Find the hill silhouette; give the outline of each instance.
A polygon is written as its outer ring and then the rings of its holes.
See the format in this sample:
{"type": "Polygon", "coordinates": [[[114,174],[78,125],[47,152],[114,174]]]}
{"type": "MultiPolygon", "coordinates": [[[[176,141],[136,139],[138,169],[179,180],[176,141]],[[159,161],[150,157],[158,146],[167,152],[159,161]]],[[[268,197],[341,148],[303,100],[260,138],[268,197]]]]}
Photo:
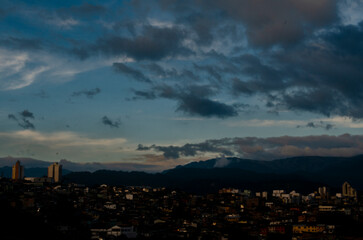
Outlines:
{"type": "Polygon", "coordinates": [[[194,162],[159,173],[154,174],[142,172],[108,171],[105,170],[93,172],[75,172],[71,173],[66,176],[67,181],[85,184],[98,184],[146,186],[159,187],[163,186],[168,187],[174,187],[193,192],[212,192],[224,187],[230,187],[252,189],[257,191],[277,189],[279,188],[304,192],[310,191],[324,185],[339,189],[341,185],[344,181],[349,181],[356,189],[363,189],[363,175],[361,175],[361,170],[363,166],[363,155],[348,158],[336,157],[298,157],[268,161],[260,161],[236,158],[229,158],[211,159],[206,161],[194,162]]]}

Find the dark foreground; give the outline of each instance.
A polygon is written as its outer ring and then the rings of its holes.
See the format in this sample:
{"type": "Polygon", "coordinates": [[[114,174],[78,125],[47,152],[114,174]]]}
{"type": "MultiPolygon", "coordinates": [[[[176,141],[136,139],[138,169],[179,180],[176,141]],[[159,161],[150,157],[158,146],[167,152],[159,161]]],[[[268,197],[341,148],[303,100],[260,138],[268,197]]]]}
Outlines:
{"type": "Polygon", "coordinates": [[[363,203],[358,199],[326,193],[305,195],[294,192],[276,192],[257,193],[246,190],[242,191],[235,189],[221,189],[219,193],[200,195],[189,194],[183,191],[161,188],[139,187],[115,187],[103,185],[95,187],[87,187],[75,184],[59,185],[16,182],[6,179],[0,179],[0,209],[3,222],[1,226],[0,239],[150,239],[290,239],[363,239],[363,203]]]}

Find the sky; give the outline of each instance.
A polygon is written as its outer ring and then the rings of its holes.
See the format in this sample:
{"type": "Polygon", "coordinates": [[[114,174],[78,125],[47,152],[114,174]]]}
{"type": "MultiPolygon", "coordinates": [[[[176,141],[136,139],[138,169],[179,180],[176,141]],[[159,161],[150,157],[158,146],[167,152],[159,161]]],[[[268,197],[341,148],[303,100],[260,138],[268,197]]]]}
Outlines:
{"type": "Polygon", "coordinates": [[[196,161],[219,157],[237,157],[261,160],[270,160],[295,156],[351,156],[363,153],[363,0],[179,0],[39,1],[0,0],[0,156],[27,157],[49,161],[65,160],[80,163],[93,162],[117,164],[119,169],[157,171],[196,161]]]}

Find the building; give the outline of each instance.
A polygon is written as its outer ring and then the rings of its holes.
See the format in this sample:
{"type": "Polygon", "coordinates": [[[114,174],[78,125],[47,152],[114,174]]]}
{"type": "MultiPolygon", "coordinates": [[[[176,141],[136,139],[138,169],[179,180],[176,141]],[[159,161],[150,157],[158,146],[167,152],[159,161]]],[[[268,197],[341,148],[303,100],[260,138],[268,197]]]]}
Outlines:
{"type": "Polygon", "coordinates": [[[24,180],[27,181],[34,183],[50,183],[52,182],[52,178],[44,177],[25,177],[24,180]]]}
{"type": "Polygon", "coordinates": [[[20,180],[24,178],[24,167],[20,165],[20,161],[17,161],[15,165],[12,168],[12,179],[15,180],[20,180]]]}
{"type": "Polygon", "coordinates": [[[294,234],[311,233],[323,233],[325,230],[325,225],[320,225],[322,224],[316,225],[311,225],[299,224],[297,225],[293,225],[293,229],[292,229],[294,234]]]}
{"type": "Polygon", "coordinates": [[[321,199],[326,199],[330,197],[329,190],[327,187],[323,186],[324,187],[319,187],[318,190],[319,195],[321,196],[321,199]]]}
{"type": "Polygon", "coordinates": [[[121,237],[121,235],[123,235],[128,239],[137,237],[137,232],[136,232],[134,227],[132,226],[120,226],[116,225],[110,228],[95,228],[91,229],[91,233],[92,235],[91,239],[113,239],[121,237]]]}
{"type": "Polygon", "coordinates": [[[280,196],[286,192],[283,190],[273,190],[272,196],[275,197],[282,197],[280,196]]]}
{"type": "Polygon", "coordinates": [[[48,178],[52,178],[54,182],[60,182],[62,177],[62,165],[61,165],[56,162],[57,163],[54,163],[48,167],[48,178]]]}
{"type": "Polygon", "coordinates": [[[342,186],[342,196],[345,197],[352,197],[356,198],[357,196],[357,191],[352,187],[351,186],[348,182],[344,182],[342,186]]]}

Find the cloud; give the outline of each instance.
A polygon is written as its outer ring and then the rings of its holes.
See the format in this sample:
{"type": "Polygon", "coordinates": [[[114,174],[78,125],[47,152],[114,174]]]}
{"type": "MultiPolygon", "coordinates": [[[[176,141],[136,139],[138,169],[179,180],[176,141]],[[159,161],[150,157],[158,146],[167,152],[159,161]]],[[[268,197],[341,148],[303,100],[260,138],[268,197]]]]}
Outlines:
{"type": "Polygon", "coordinates": [[[22,117],[26,118],[30,118],[34,119],[34,114],[31,112],[27,110],[25,110],[19,113],[22,117]]]}
{"type": "Polygon", "coordinates": [[[35,129],[34,123],[30,122],[28,118],[34,119],[34,114],[31,112],[27,110],[21,111],[23,112],[18,113],[18,117],[17,117],[13,114],[8,114],[8,119],[12,120],[18,123],[18,127],[19,126],[25,129],[35,129]]]}
{"type": "Polygon", "coordinates": [[[223,103],[205,98],[198,97],[193,95],[187,95],[179,97],[180,102],[177,111],[181,111],[191,115],[198,115],[206,117],[215,117],[222,118],[233,117],[238,115],[236,108],[223,103]]]}
{"type": "Polygon", "coordinates": [[[0,71],[1,75],[0,82],[0,89],[5,90],[13,90],[22,88],[28,86],[33,83],[38,76],[39,75],[48,70],[48,67],[41,64],[33,64],[29,67],[31,59],[30,60],[29,54],[21,52],[15,52],[3,49],[0,49],[0,71]]]}
{"type": "Polygon", "coordinates": [[[32,149],[36,157],[42,159],[46,159],[49,161],[59,161],[60,158],[73,159],[77,161],[80,159],[87,159],[87,161],[105,162],[114,161],[123,161],[120,158],[120,154],[128,152],[127,147],[124,149],[120,148],[126,146],[127,142],[126,138],[93,138],[84,134],[68,131],[51,132],[49,133],[31,130],[20,130],[22,131],[4,132],[0,132],[0,151],[10,155],[17,155],[21,154],[28,149],[32,149]]]}
{"type": "Polygon", "coordinates": [[[173,158],[203,156],[211,156],[211,154],[217,154],[229,156],[236,156],[244,158],[260,160],[270,160],[289,157],[300,156],[353,156],[363,153],[363,135],[354,135],[344,134],[337,136],[329,135],[309,136],[295,137],[291,136],[287,136],[263,138],[251,137],[237,138],[228,138],[209,140],[199,143],[190,143],[180,146],[161,146],[155,145],[147,146],[139,145],[137,150],[142,151],[151,151],[162,152],[165,158],[173,158]]]}
{"type": "Polygon", "coordinates": [[[87,3],[83,3],[82,5],[74,6],[72,6],[68,8],[62,8],[57,10],[57,13],[63,16],[71,15],[72,16],[79,16],[83,17],[92,15],[96,15],[98,16],[106,12],[107,10],[104,6],[91,4],[87,3]]]}
{"type": "Polygon", "coordinates": [[[77,91],[72,93],[71,96],[74,97],[82,96],[83,95],[90,99],[94,98],[93,97],[101,92],[101,89],[97,87],[97,88],[92,89],[88,90],[77,91]]]}
{"type": "Polygon", "coordinates": [[[8,120],[9,119],[17,121],[17,119],[14,114],[9,114],[8,116],[8,120]]]}
{"type": "Polygon", "coordinates": [[[362,64],[363,48],[359,47],[359,43],[363,38],[363,23],[358,26],[341,26],[330,32],[324,33],[319,37],[321,41],[320,45],[303,45],[290,52],[277,56],[277,60],[286,66],[284,73],[285,76],[292,76],[289,85],[296,88],[290,91],[285,91],[277,102],[284,105],[290,109],[314,112],[323,114],[327,116],[333,115],[346,116],[356,118],[363,118],[363,112],[361,106],[363,103],[363,85],[361,81],[363,74],[359,69],[362,64]]]}
{"type": "Polygon", "coordinates": [[[220,25],[224,24],[229,21],[233,21],[237,24],[242,24],[245,28],[249,43],[254,46],[262,47],[266,47],[274,45],[290,45],[300,41],[315,30],[330,25],[338,20],[337,1],[333,0],[314,1],[292,0],[271,1],[267,0],[258,1],[250,0],[223,0],[201,1],[189,0],[191,1],[178,1],[167,0],[163,1],[157,1],[162,9],[170,11],[179,17],[183,23],[190,26],[197,36],[196,40],[200,45],[209,44],[214,35],[212,29],[216,29],[220,25]]]}
{"type": "Polygon", "coordinates": [[[208,85],[187,85],[183,87],[179,86],[175,86],[175,87],[163,84],[159,85],[155,85],[151,91],[145,92],[134,92],[136,96],[132,99],[137,99],[141,98],[146,99],[154,99],[158,97],[175,100],[178,102],[178,106],[176,110],[193,116],[213,117],[224,118],[233,117],[238,115],[238,111],[239,106],[233,106],[213,100],[209,99],[209,97],[215,95],[215,91],[213,87],[208,85]]]}
{"type": "Polygon", "coordinates": [[[186,33],[181,29],[177,27],[157,27],[146,25],[142,27],[142,33],[132,38],[114,35],[110,36],[106,36],[98,39],[95,44],[81,48],[74,48],[73,51],[76,55],[79,52],[83,52],[84,57],[97,53],[103,54],[107,56],[120,56],[124,55],[137,60],[159,60],[168,57],[174,57],[180,55],[184,56],[192,54],[192,52],[182,45],[186,33]]]}
{"type": "Polygon", "coordinates": [[[337,20],[337,1],[333,0],[314,1],[290,0],[284,0],[276,2],[265,0],[257,2],[253,0],[245,0],[241,1],[237,0],[215,0],[207,3],[223,10],[230,16],[238,21],[241,21],[246,27],[246,33],[251,44],[258,46],[268,46],[278,44],[288,45],[300,41],[307,33],[311,33],[315,29],[328,25],[337,20]]]}
{"type": "Polygon", "coordinates": [[[325,123],[322,121],[321,121],[317,123],[312,122],[308,122],[305,126],[297,125],[297,128],[301,128],[305,127],[310,128],[322,128],[326,130],[330,130],[334,128],[335,125],[329,123],[325,123]]]}
{"type": "MultiPolygon", "coordinates": [[[[39,81],[45,81],[49,83],[71,81],[77,74],[97,69],[109,64],[109,62],[101,59],[97,60],[95,59],[88,61],[82,61],[71,59],[67,56],[59,54],[59,49],[47,48],[43,48],[37,51],[26,49],[17,50],[13,49],[0,48],[0,90],[10,91],[25,88],[39,81]]],[[[64,48],[60,50],[64,53],[64,48]]]]}
{"type": "Polygon", "coordinates": [[[107,116],[103,116],[105,117],[102,117],[102,122],[103,124],[111,127],[112,128],[119,128],[119,127],[121,123],[119,120],[115,121],[113,121],[109,118],[107,116]]]}
{"type": "Polygon", "coordinates": [[[122,63],[113,63],[113,69],[117,72],[127,75],[130,77],[134,78],[134,79],[142,82],[146,82],[150,83],[152,81],[148,78],[140,71],[130,67],[122,63]]]}
{"type": "MultiPolygon", "coordinates": [[[[24,4],[8,13],[20,22],[29,19],[29,25],[41,30],[48,29],[50,33],[40,37],[35,30],[33,35],[5,34],[0,38],[0,90],[13,90],[23,88],[40,80],[57,82],[70,80],[79,73],[112,64],[114,70],[143,83],[153,83],[142,90],[133,90],[134,96],[130,100],[166,98],[176,102],[176,111],[187,115],[224,118],[237,116],[240,109],[225,100],[233,97],[235,103],[254,96],[269,112],[289,111],[318,113],[327,116],[346,116],[358,119],[363,118],[363,90],[361,69],[363,52],[361,44],[363,36],[363,23],[359,23],[356,13],[351,26],[337,15],[347,10],[349,4],[337,4],[337,0],[281,0],[277,2],[266,0],[219,0],[203,1],[187,0],[183,1],[163,0],[144,3],[135,1],[121,5],[132,12],[121,21],[113,18],[119,14],[117,3],[97,4],[78,4],[64,8],[49,8],[45,6],[37,8],[24,4]],[[53,40],[59,30],[66,38],[53,40]],[[69,58],[68,52],[84,60],[69,58]],[[61,27],[53,31],[47,24],[61,27]],[[119,62],[126,57],[132,64],[119,62]],[[211,93],[202,93],[203,86],[211,93]],[[87,30],[92,28],[92,33],[87,30]]],[[[86,96],[90,98],[98,93],[96,89],[74,92],[75,96],[86,96]]],[[[3,12],[11,8],[4,6],[3,12]]]]}
{"type": "Polygon", "coordinates": [[[229,160],[224,156],[221,157],[217,159],[216,160],[214,167],[215,168],[222,168],[228,166],[230,164],[230,160],[229,160]]]}
{"type": "Polygon", "coordinates": [[[18,121],[18,125],[25,129],[35,129],[35,128],[34,124],[29,121],[28,119],[22,118],[22,120],[20,121],[18,121]]]}
{"type": "Polygon", "coordinates": [[[136,150],[141,151],[154,150],[158,152],[163,152],[163,156],[167,159],[176,159],[182,157],[180,156],[188,157],[192,157],[196,156],[200,153],[210,152],[215,153],[219,153],[224,154],[228,156],[232,156],[233,154],[228,148],[220,147],[217,143],[216,145],[216,140],[206,140],[205,142],[197,144],[189,144],[189,143],[182,146],[156,146],[158,145],[145,146],[141,144],[139,144],[136,150]]]}
{"type": "Polygon", "coordinates": [[[0,40],[0,46],[16,50],[38,50],[42,48],[41,41],[40,39],[31,39],[15,37],[9,36],[0,40]]]}
{"type": "Polygon", "coordinates": [[[106,146],[109,144],[113,146],[122,144],[126,142],[126,139],[122,138],[106,139],[102,139],[89,138],[78,134],[73,132],[63,132],[45,133],[29,130],[25,130],[21,131],[18,131],[10,133],[0,133],[1,136],[14,136],[11,138],[22,140],[33,141],[36,143],[40,143],[45,144],[50,143],[54,144],[54,148],[59,147],[84,146],[106,146]]]}
{"type": "Polygon", "coordinates": [[[180,80],[195,81],[199,81],[200,79],[199,75],[194,72],[194,71],[187,69],[177,69],[173,67],[169,69],[170,68],[165,68],[155,63],[150,63],[148,64],[143,64],[143,67],[150,72],[151,75],[154,75],[155,78],[158,78],[163,80],[167,79],[172,80],[180,80]]]}
{"type": "Polygon", "coordinates": [[[36,96],[40,98],[45,99],[51,97],[46,93],[48,92],[45,92],[42,88],[40,91],[34,94],[34,96],[36,96]]]}
{"type": "Polygon", "coordinates": [[[132,98],[133,100],[144,99],[152,100],[156,98],[156,96],[154,92],[148,91],[144,91],[132,90],[135,96],[132,98]]]}

